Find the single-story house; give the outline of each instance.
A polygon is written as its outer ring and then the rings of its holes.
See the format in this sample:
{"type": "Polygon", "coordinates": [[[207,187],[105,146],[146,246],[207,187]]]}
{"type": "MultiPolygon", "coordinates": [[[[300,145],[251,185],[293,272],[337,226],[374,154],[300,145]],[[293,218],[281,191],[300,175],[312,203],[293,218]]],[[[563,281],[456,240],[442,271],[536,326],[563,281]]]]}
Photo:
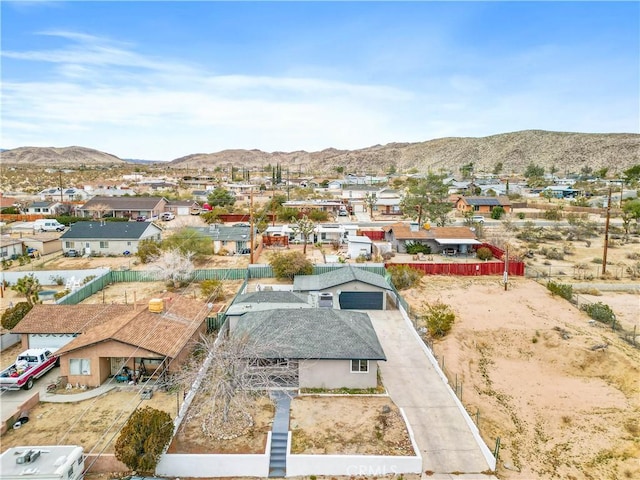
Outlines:
{"type": "Polygon", "coordinates": [[[23,255],[23,245],[22,240],[14,238],[4,235],[0,236],[0,260],[7,260],[14,259],[23,255]]]}
{"type": "Polygon", "coordinates": [[[191,192],[192,196],[196,202],[207,202],[208,198],[208,195],[213,191],[211,190],[194,190],[191,192]]]}
{"type": "Polygon", "coordinates": [[[462,196],[456,201],[455,208],[461,213],[469,212],[490,214],[493,210],[495,208],[499,206],[503,208],[506,213],[510,213],[512,210],[511,202],[509,198],[505,196],[487,197],[471,197],[473,196],[466,197],[462,196]]]}
{"type": "Polygon", "coordinates": [[[434,240],[426,242],[432,246],[432,253],[442,253],[448,255],[465,255],[471,252],[473,247],[482,244],[476,238],[474,231],[467,227],[432,227],[429,231],[434,240]]]}
{"type": "Polygon", "coordinates": [[[52,350],[56,350],[64,346],[79,335],[96,326],[103,324],[111,319],[134,312],[134,305],[94,304],[64,305],[47,304],[36,304],[14,328],[11,333],[21,334],[22,350],[33,348],[46,348],[52,350]]]}
{"type": "Polygon", "coordinates": [[[417,222],[412,222],[408,223],[404,222],[397,222],[383,227],[386,241],[391,243],[393,249],[399,253],[407,253],[407,244],[417,243],[426,244],[432,238],[426,229],[420,227],[417,222]]]}
{"type": "Polygon", "coordinates": [[[413,243],[419,243],[430,247],[432,253],[438,253],[465,254],[469,252],[472,245],[476,245],[482,243],[477,240],[475,232],[467,227],[435,227],[427,229],[419,227],[416,222],[405,223],[399,222],[394,224],[383,227],[385,234],[385,240],[391,243],[394,249],[399,253],[407,253],[407,246],[413,243]]]}
{"type": "Polygon", "coordinates": [[[76,222],[60,236],[64,253],[71,249],[89,255],[95,254],[112,255],[136,254],[140,241],[150,239],[160,242],[162,229],[158,226],[151,222],[111,222],[102,221],[98,222],[76,222]]]}
{"type": "Polygon", "coordinates": [[[144,306],[118,316],[113,315],[101,324],[88,329],[55,352],[60,358],[60,375],[66,376],[69,383],[97,387],[109,378],[122,373],[125,366],[131,372],[133,377],[143,380],[147,378],[161,378],[164,374],[178,371],[188,358],[206,330],[206,318],[208,311],[201,302],[183,297],[176,296],[149,300],[149,309],[144,306]]]}
{"type": "Polygon", "coordinates": [[[248,293],[238,295],[234,301],[227,309],[225,313],[228,320],[228,325],[230,332],[234,331],[239,318],[247,312],[252,312],[279,309],[305,309],[314,307],[309,302],[310,298],[309,295],[284,291],[275,291],[259,290],[259,291],[248,293]]]}
{"type": "MultiPolygon", "coordinates": [[[[251,230],[251,226],[226,226],[218,224],[212,224],[208,227],[197,227],[195,229],[212,240],[213,246],[213,253],[218,255],[224,248],[229,254],[242,253],[248,253],[251,246],[251,237],[250,239],[251,230]]],[[[257,229],[254,232],[254,240],[257,235],[257,229]]]]}
{"type": "Polygon", "coordinates": [[[385,310],[387,305],[387,293],[391,288],[383,276],[352,265],[346,265],[332,271],[317,275],[296,275],[294,279],[293,292],[304,293],[318,295],[321,301],[327,301],[331,296],[340,309],[375,310],[385,310]]]}
{"type": "Polygon", "coordinates": [[[32,203],[25,208],[25,213],[28,214],[56,215],[63,210],[63,204],[59,202],[53,201],[38,201],[32,203]]]}
{"type": "Polygon", "coordinates": [[[300,388],[372,388],[377,386],[377,362],[387,360],[369,317],[366,313],[322,308],[312,309],[280,309],[247,313],[240,317],[232,337],[243,336],[250,344],[255,357],[246,360],[254,363],[256,368],[268,368],[285,372],[291,385],[300,388]]]}
{"type": "Polygon", "coordinates": [[[348,256],[353,259],[357,258],[361,255],[363,255],[368,259],[370,259],[372,254],[372,240],[366,236],[351,235],[347,236],[348,250],[348,256]]]}
{"type": "Polygon", "coordinates": [[[199,204],[195,201],[186,200],[184,201],[172,200],[168,200],[165,206],[165,212],[170,212],[177,216],[189,216],[192,208],[198,208],[199,204]]]}
{"type": "Polygon", "coordinates": [[[162,197],[122,197],[96,196],[77,209],[77,214],[82,217],[99,218],[106,216],[112,216],[118,218],[123,218],[134,219],[139,216],[144,216],[150,219],[158,219],[160,215],[166,211],[165,207],[167,203],[166,199],[162,197]]]}
{"type": "Polygon", "coordinates": [[[84,201],[89,197],[89,193],[82,189],[72,187],[66,188],[61,190],[59,186],[52,188],[48,188],[41,191],[38,194],[43,201],[60,201],[65,202],[84,201]]]}

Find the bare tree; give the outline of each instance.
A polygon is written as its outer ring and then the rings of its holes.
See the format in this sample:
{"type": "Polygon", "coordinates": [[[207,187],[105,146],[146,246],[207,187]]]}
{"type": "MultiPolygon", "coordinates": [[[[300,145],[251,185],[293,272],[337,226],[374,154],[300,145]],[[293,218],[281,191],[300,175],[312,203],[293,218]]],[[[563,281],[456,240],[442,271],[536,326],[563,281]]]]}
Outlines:
{"type": "Polygon", "coordinates": [[[157,279],[172,283],[175,288],[179,287],[182,282],[191,281],[195,267],[192,261],[195,253],[187,251],[183,253],[177,248],[161,252],[158,256],[151,257],[153,264],[149,270],[153,276],[157,279]]]}
{"type": "Polygon", "coordinates": [[[112,211],[112,209],[109,205],[105,204],[95,204],[86,209],[91,212],[94,219],[97,220],[101,219],[108,212],[112,211]]]}
{"type": "Polygon", "coordinates": [[[364,202],[366,206],[369,211],[371,219],[373,219],[373,210],[376,205],[377,201],[377,196],[375,192],[367,192],[364,197],[364,202]]]}
{"type": "Polygon", "coordinates": [[[268,395],[269,390],[290,382],[297,377],[298,363],[294,361],[277,358],[280,336],[284,332],[276,332],[272,334],[260,335],[259,339],[239,333],[216,339],[209,337],[204,337],[196,350],[207,354],[203,367],[201,362],[195,361],[173,376],[170,381],[183,387],[197,385],[198,399],[191,404],[186,421],[198,421],[204,434],[210,437],[228,438],[239,435],[253,424],[251,414],[255,400],[268,395]]]}
{"type": "Polygon", "coordinates": [[[306,256],[306,251],[308,240],[315,230],[315,223],[308,218],[307,215],[303,215],[302,218],[298,219],[292,218],[292,221],[296,223],[292,227],[293,233],[302,235],[303,243],[303,252],[306,256]]]}

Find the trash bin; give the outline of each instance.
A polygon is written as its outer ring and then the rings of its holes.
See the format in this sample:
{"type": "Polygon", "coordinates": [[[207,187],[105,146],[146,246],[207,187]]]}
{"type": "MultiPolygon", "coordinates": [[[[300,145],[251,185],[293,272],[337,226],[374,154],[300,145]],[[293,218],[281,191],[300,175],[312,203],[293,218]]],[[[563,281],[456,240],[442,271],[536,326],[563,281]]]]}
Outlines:
{"type": "Polygon", "coordinates": [[[141,392],[141,398],[144,399],[151,399],[153,395],[153,390],[151,389],[143,389],[141,392]]]}

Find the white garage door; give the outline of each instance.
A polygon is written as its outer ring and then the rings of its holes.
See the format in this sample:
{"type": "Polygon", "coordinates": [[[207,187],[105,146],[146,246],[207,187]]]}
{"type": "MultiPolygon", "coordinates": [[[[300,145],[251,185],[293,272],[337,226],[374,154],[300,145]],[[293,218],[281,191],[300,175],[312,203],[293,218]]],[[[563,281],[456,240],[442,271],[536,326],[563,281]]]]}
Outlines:
{"type": "Polygon", "coordinates": [[[60,348],[68,343],[76,337],[72,334],[29,334],[29,348],[41,348],[56,349],[60,348]]]}
{"type": "Polygon", "coordinates": [[[190,214],[190,207],[178,207],[176,213],[179,216],[186,216],[190,214]]]}

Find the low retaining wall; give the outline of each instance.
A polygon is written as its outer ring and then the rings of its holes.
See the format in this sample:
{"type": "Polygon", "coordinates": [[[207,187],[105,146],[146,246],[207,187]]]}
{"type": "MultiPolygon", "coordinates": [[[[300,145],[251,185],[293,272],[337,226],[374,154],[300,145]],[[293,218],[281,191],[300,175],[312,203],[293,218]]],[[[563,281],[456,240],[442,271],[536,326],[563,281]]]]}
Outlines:
{"type": "Polygon", "coordinates": [[[4,411],[3,414],[2,423],[0,427],[0,435],[4,435],[9,429],[13,427],[14,423],[18,420],[21,412],[27,412],[34,407],[39,403],[39,393],[35,392],[32,396],[15,409],[15,411],[8,416],[5,416],[4,411]]]}
{"type": "Polygon", "coordinates": [[[5,333],[0,336],[0,351],[7,349],[12,346],[20,342],[21,338],[20,334],[9,333],[5,333]]]}
{"type": "Polygon", "coordinates": [[[63,270],[19,271],[7,271],[3,272],[3,277],[5,281],[12,285],[15,285],[18,279],[33,274],[35,278],[39,281],[41,285],[54,285],[55,282],[52,277],[56,278],[59,277],[63,279],[63,285],[70,279],[73,277],[78,281],[82,283],[86,277],[91,276],[100,277],[109,271],[109,269],[105,267],[100,268],[77,270],[63,270]]]}
{"type": "Polygon", "coordinates": [[[269,432],[264,454],[163,454],[155,470],[155,475],[169,477],[202,477],[206,478],[229,477],[268,477],[271,443],[271,433],[269,432]]]}
{"type": "Polygon", "coordinates": [[[418,447],[415,441],[414,435],[403,409],[399,408],[407,429],[415,455],[411,456],[352,455],[317,455],[291,454],[291,447],[292,433],[289,431],[286,465],[287,463],[287,477],[317,475],[363,476],[376,476],[405,474],[422,472],[422,458],[418,447]]]}

